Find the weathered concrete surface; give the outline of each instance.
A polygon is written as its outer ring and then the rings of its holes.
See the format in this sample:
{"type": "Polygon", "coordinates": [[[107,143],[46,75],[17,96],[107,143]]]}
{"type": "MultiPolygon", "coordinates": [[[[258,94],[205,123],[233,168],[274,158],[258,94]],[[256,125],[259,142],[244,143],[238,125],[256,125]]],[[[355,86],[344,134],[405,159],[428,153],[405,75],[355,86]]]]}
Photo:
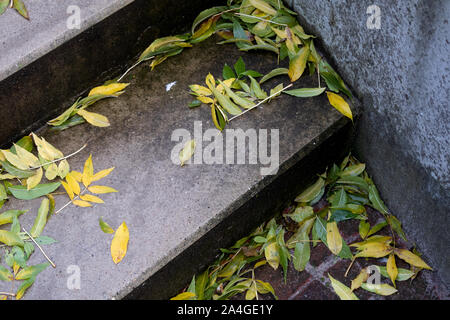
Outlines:
{"type": "MultiPolygon", "coordinates": [[[[349,146],[348,135],[342,134],[342,129],[351,127],[351,123],[328,105],[326,96],[306,99],[295,98],[286,95],[232,122],[230,128],[279,129],[280,151],[280,169],[277,176],[260,177],[260,165],[188,165],[181,167],[170,162],[171,151],[177,142],[171,142],[172,131],[178,128],[186,128],[192,133],[194,121],[202,121],[204,130],[213,127],[209,108],[205,106],[191,110],[186,105],[192,98],[188,93],[188,84],[201,83],[209,71],[219,78],[224,63],[233,64],[241,54],[249,68],[265,73],[276,67],[274,56],[269,53],[242,54],[233,45],[217,46],[213,38],[168,60],[151,72],[147,64],[143,64],[131,74],[131,84],[120,98],[101,101],[89,109],[109,116],[111,127],[99,128],[85,124],[53,135],[45,130],[39,132],[67,155],[86,143],[88,147],[70,160],[73,169],[81,170],[85,160],[92,152],[95,171],[115,166],[114,172],[100,183],[118,189],[119,193],[104,195],[105,204],[83,209],[70,206],[49,221],[43,233],[60,241],[44,248],[56,263],[57,269],[49,268],[42,272],[24,298],[31,299],[107,299],[122,298],[185,251],[191,255],[177,266],[185,271],[164,279],[163,287],[147,287],[141,296],[166,298],[181,288],[201,264],[210,263],[213,257],[204,252],[215,252],[220,245],[227,246],[275,212],[273,205],[285,197],[290,199],[330,162],[344,155],[349,146]],[[98,225],[100,215],[115,229],[125,220],[131,235],[127,256],[116,266],[109,255],[112,235],[103,234],[98,225]],[[69,265],[79,266],[81,273],[81,290],[70,290],[67,287],[69,265]],[[269,189],[273,181],[282,175],[289,184],[274,190],[269,189]],[[214,234],[218,225],[236,212],[227,232],[223,229],[214,234]],[[302,167],[304,158],[320,149],[322,156],[311,159],[302,167]],[[210,242],[199,243],[209,231],[210,242]],[[174,81],[175,85],[167,92],[165,85],[174,81]],[[338,138],[331,144],[326,144],[330,137],[338,138]],[[192,252],[187,249],[194,245],[199,250],[192,252]],[[252,199],[255,206],[246,207],[252,199]],[[217,244],[218,240],[226,239],[222,244],[217,244]]],[[[30,212],[21,217],[22,225],[29,229],[32,225],[40,200],[24,201],[11,200],[6,208],[31,208],[30,212]]],[[[316,86],[314,77],[301,80],[295,87],[316,86]]],[[[38,252],[34,252],[30,264],[43,262],[45,258],[38,252]]],[[[67,196],[56,196],[56,207],[59,208],[68,200],[67,196]]],[[[282,81],[287,85],[288,79],[277,78],[266,85],[271,88],[282,81]]]]}
{"type": "Polygon", "coordinates": [[[446,282],[450,285],[450,259],[448,252],[450,237],[447,229],[450,223],[448,210],[450,203],[450,114],[448,106],[449,95],[449,33],[450,1],[444,1],[369,1],[321,1],[291,0],[286,2],[300,14],[300,19],[309,31],[318,36],[323,48],[329,53],[337,69],[363,103],[363,115],[359,125],[359,131],[355,151],[366,164],[388,205],[401,219],[412,240],[418,244],[446,282]],[[370,15],[366,13],[367,8],[375,3],[381,9],[381,29],[368,29],[366,23],[370,15]]]}
{"type": "Polygon", "coordinates": [[[0,146],[16,140],[20,136],[43,125],[47,121],[69,106],[76,97],[90,88],[91,84],[108,80],[119,74],[120,70],[156,38],[187,31],[186,26],[190,24],[200,11],[221,1],[192,0],[188,2],[173,0],[138,0],[90,1],[86,0],[70,1],[27,1],[30,18],[29,22],[12,10],[8,10],[0,18],[0,113],[8,116],[8,121],[3,121],[0,127],[0,146]],[[80,7],[80,29],[68,29],[67,20],[71,15],[66,12],[69,5],[76,5],[80,7]]]}

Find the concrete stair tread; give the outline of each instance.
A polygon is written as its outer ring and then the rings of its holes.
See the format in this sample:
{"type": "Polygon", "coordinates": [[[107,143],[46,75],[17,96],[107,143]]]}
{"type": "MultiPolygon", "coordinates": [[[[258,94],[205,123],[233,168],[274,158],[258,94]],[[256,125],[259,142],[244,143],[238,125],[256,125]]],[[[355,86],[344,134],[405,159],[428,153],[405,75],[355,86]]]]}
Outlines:
{"type": "Polygon", "coordinates": [[[75,1],[65,0],[56,1],[50,0],[44,0],[42,1],[28,1],[26,4],[30,17],[29,21],[23,18],[14,10],[7,10],[2,16],[0,20],[0,28],[2,36],[0,43],[0,50],[2,53],[0,57],[0,81],[40,58],[57,47],[76,36],[133,1],[134,0],[100,0],[96,1],[82,0],[75,1]],[[80,28],[69,29],[66,24],[70,14],[67,13],[67,8],[73,5],[80,7],[80,28]]]}
{"type": "MultiPolygon", "coordinates": [[[[92,152],[95,171],[115,166],[113,173],[101,183],[118,189],[119,193],[103,195],[105,203],[91,208],[79,208],[70,206],[49,221],[43,233],[60,241],[44,248],[57,265],[56,271],[50,268],[41,273],[25,297],[29,299],[107,299],[124,297],[177,256],[270,183],[276,176],[260,176],[260,165],[187,165],[181,168],[170,161],[171,150],[177,142],[171,142],[171,133],[178,128],[187,128],[192,134],[194,121],[202,121],[204,130],[214,127],[208,107],[204,106],[191,110],[186,106],[192,99],[188,92],[188,84],[202,84],[208,71],[220,78],[224,62],[231,65],[242,55],[248,68],[265,73],[276,67],[276,60],[271,53],[241,53],[233,45],[215,46],[216,39],[211,39],[168,60],[151,72],[147,64],[143,64],[132,73],[132,83],[121,97],[98,102],[89,110],[109,116],[111,127],[99,128],[84,124],[54,135],[43,129],[40,133],[67,155],[88,142],[88,147],[70,161],[73,170],[81,170],[85,160],[92,152]],[[110,244],[112,237],[101,232],[97,222],[100,215],[115,229],[124,220],[130,229],[130,240],[127,255],[120,264],[114,265],[110,255],[110,244]],[[68,290],[66,267],[77,264],[81,270],[81,290],[68,290]],[[165,85],[174,81],[175,85],[167,92],[165,85]]],[[[284,96],[232,122],[228,128],[279,129],[280,149],[280,175],[349,122],[330,106],[325,95],[304,99],[284,96]]],[[[5,208],[31,208],[21,219],[23,226],[31,228],[40,203],[39,199],[25,202],[14,199],[5,208]]],[[[304,77],[294,87],[312,87],[317,85],[312,77],[304,77]]],[[[43,256],[38,251],[31,256],[30,265],[43,262],[43,256]]],[[[69,199],[58,195],[55,206],[59,208],[69,199]]],[[[269,88],[279,83],[282,77],[269,82],[269,88]]],[[[283,80],[285,85],[289,82],[286,76],[283,80]]]]}

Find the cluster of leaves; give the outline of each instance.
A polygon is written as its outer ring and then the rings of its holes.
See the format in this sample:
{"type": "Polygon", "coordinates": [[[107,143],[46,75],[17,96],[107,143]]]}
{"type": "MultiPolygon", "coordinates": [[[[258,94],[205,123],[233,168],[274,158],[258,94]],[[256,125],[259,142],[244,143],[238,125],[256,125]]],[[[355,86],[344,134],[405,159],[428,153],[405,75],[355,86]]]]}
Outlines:
{"type": "MultiPolygon", "coordinates": [[[[21,226],[18,217],[28,211],[16,210],[8,210],[0,215],[0,225],[11,224],[10,230],[0,230],[0,237],[1,247],[5,247],[4,259],[7,265],[10,269],[0,264],[0,280],[9,282],[14,281],[22,281],[15,294],[16,299],[21,299],[25,292],[35,281],[36,277],[41,271],[45,270],[49,263],[43,263],[31,266],[27,265],[28,260],[35,249],[34,243],[40,246],[55,243],[56,241],[49,237],[41,235],[49,217],[53,214],[54,208],[53,198],[44,198],[42,201],[33,225],[29,233],[25,231],[21,233],[21,226]]],[[[0,295],[0,300],[7,299],[7,295],[0,295]]]]}
{"type": "Polygon", "coordinates": [[[0,0],[0,15],[1,15],[9,8],[13,8],[22,16],[28,20],[29,20],[29,15],[26,7],[23,1],[21,0],[0,0]]]}
{"type": "MultiPolygon", "coordinates": [[[[317,96],[323,93],[327,89],[323,87],[313,88],[302,88],[286,90],[289,86],[284,87],[282,83],[278,84],[267,93],[261,86],[262,83],[276,76],[288,74],[288,69],[284,68],[278,68],[273,70],[264,76],[258,72],[253,70],[246,70],[245,64],[241,56],[234,65],[234,69],[225,64],[222,74],[224,80],[216,79],[210,73],[206,77],[205,82],[206,86],[196,84],[190,85],[190,93],[196,97],[189,105],[190,109],[200,106],[202,103],[210,105],[212,118],[213,122],[218,129],[222,131],[228,122],[244,113],[241,108],[248,110],[252,109],[267,101],[269,101],[283,93],[297,97],[307,98],[317,96]],[[255,79],[262,77],[259,81],[255,79]],[[230,119],[228,115],[234,116],[230,119]],[[247,77],[250,82],[246,81],[247,77]]],[[[330,103],[338,110],[350,118],[352,118],[351,110],[347,102],[338,95],[331,92],[327,92],[330,103]]]]}
{"type": "Polygon", "coordinates": [[[114,81],[107,81],[104,85],[93,88],[85,98],[80,98],[69,108],[59,116],[49,121],[48,124],[54,128],[52,129],[61,131],[79,124],[86,122],[86,121],[92,125],[99,127],[107,127],[111,124],[106,116],[100,114],[87,111],[85,109],[89,106],[100,100],[107,98],[116,98],[124,93],[124,89],[130,84],[126,83],[118,83],[114,81]]]}
{"type": "MultiPolygon", "coordinates": [[[[83,173],[75,171],[70,171],[70,166],[67,160],[71,155],[65,157],[63,153],[44,139],[33,134],[23,137],[9,149],[0,150],[0,182],[0,209],[10,196],[22,200],[31,200],[45,196],[42,201],[33,226],[28,233],[25,229],[21,229],[19,217],[28,211],[26,210],[9,210],[0,214],[0,226],[11,224],[10,230],[0,229],[0,247],[4,249],[4,260],[11,270],[4,266],[0,265],[0,281],[24,280],[15,294],[16,299],[20,299],[28,288],[34,283],[37,275],[47,267],[48,263],[39,264],[34,266],[28,266],[27,263],[31,255],[35,250],[34,244],[42,250],[40,246],[55,243],[54,239],[41,235],[51,215],[59,212],[69,204],[85,207],[89,207],[93,203],[103,203],[103,199],[91,194],[85,194],[86,190],[96,194],[104,194],[118,191],[110,187],[91,184],[105,177],[113,171],[114,167],[94,173],[94,169],[91,155],[85,162],[83,173]],[[71,201],[55,213],[55,192],[62,183],[71,201]],[[54,180],[59,177],[61,181],[46,183],[40,183],[44,177],[48,180],[54,180]],[[81,192],[79,183],[83,183],[85,187],[81,192]],[[33,153],[37,149],[37,156],[33,153]]],[[[112,249],[113,259],[116,264],[125,256],[128,240],[123,240],[124,229],[129,233],[124,223],[116,233],[117,240],[113,240],[112,249]]],[[[8,295],[0,294],[0,299],[6,299],[8,295]]],[[[54,266],[50,259],[46,256],[50,263],[54,266]]]]}
{"type": "Polygon", "coordinates": [[[365,166],[349,154],[339,166],[335,164],[318,178],[316,182],[296,197],[295,207],[256,229],[252,234],[237,241],[235,245],[228,249],[221,249],[222,253],[215,263],[199,276],[194,278],[187,290],[173,298],[191,300],[213,299],[217,300],[230,298],[236,294],[245,293],[246,299],[258,298],[258,294],[271,293],[276,297],[271,285],[254,277],[254,270],[266,263],[276,270],[280,265],[286,280],[289,261],[297,271],[303,271],[310,259],[311,249],[321,242],[335,255],[342,259],[351,259],[349,269],[356,258],[378,258],[388,257],[386,265],[374,265],[383,276],[390,279],[394,287],[386,283],[376,285],[366,282],[369,276],[368,268],[364,268],[358,276],[352,280],[351,289],[329,275],[332,286],[341,299],[358,299],[353,291],[360,288],[381,295],[389,295],[397,292],[396,282],[415,278],[421,269],[431,269],[420,257],[416,250],[412,252],[404,248],[398,248],[395,241],[396,235],[406,241],[406,237],[397,218],[390,213],[381,199],[374,184],[365,171],[365,166]],[[339,223],[352,219],[359,221],[359,230],[361,241],[348,245],[339,232],[339,223]],[[372,226],[368,221],[367,206],[372,207],[382,214],[382,221],[372,226]],[[410,269],[397,268],[395,258],[403,260],[410,265],[410,269]],[[326,204],[318,211],[312,207],[322,199],[326,200],[326,204]],[[391,236],[378,235],[385,228],[389,228],[391,236]],[[252,277],[244,276],[251,273],[252,277]],[[357,252],[351,252],[354,247],[357,252]]]}

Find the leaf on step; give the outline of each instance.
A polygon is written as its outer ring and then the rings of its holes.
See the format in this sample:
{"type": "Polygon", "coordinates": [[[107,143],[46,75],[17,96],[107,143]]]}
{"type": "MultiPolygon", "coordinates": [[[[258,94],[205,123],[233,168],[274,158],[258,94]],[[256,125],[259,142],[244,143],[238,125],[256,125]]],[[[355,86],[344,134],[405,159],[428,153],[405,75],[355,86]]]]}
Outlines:
{"type": "Polygon", "coordinates": [[[21,15],[28,20],[29,20],[29,15],[26,7],[23,1],[21,0],[13,0],[13,8],[21,15]]]}
{"type": "Polygon", "coordinates": [[[261,84],[265,82],[274,77],[282,75],[288,75],[289,70],[286,68],[277,68],[264,75],[260,80],[260,84],[261,84]]]}
{"type": "Polygon", "coordinates": [[[108,85],[99,86],[94,88],[89,92],[88,96],[99,95],[97,94],[106,95],[112,95],[116,94],[116,93],[124,90],[129,84],[130,83],[112,83],[108,85]]]}
{"type": "Polygon", "coordinates": [[[39,184],[35,187],[34,188],[29,190],[24,186],[17,185],[11,186],[8,189],[13,195],[15,197],[18,199],[25,200],[29,200],[37,198],[50,193],[56,190],[61,184],[60,182],[53,182],[55,183],[39,184]]]}
{"type": "Polygon", "coordinates": [[[368,271],[367,273],[367,268],[365,268],[361,270],[359,274],[351,283],[351,291],[353,291],[357,289],[368,279],[369,275],[368,271]]]}
{"type": "Polygon", "coordinates": [[[127,226],[125,222],[123,222],[116,231],[113,239],[111,245],[111,252],[112,258],[115,264],[118,264],[125,256],[127,252],[128,243],[129,239],[129,231],[127,226]]]}
{"type": "Polygon", "coordinates": [[[272,242],[264,249],[265,257],[270,266],[275,270],[278,268],[280,262],[279,247],[277,243],[276,242],[272,242]]]}
{"type": "Polygon", "coordinates": [[[93,172],[94,170],[92,160],[92,156],[91,154],[85,162],[82,175],[82,181],[84,186],[87,187],[91,184],[93,176],[93,172]]]}
{"type": "Polygon", "coordinates": [[[110,124],[108,118],[100,114],[86,111],[87,110],[80,110],[76,112],[81,116],[89,123],[95,126],[100,127],[106,127],[110,126],[110,124]]]}
{"type": "Polygon", "coordinates": [[[183,292],[172,298],[169,300],[192,300],[194,299],[191,299],[196,297],[196,294],[191,292],[183,292]]]}
{"type": "Polygon", "coordinates": [[[359,300],[357,296],[353,293],[351,289],[346,286],[342,283],[335,279],[329,274],[328,275],[330,280],[333,288],[335,292],[339,297],[342,300],[359,300]]]}
{"type": "Polygon", "coordinates": [[[395,279],[396,279],[398,274],[398,270],[395,261],[395,255],[392,253],[391,253],[387,261],[386,268],[388,274],[395,288],[395,279]]]}
{"type": "Polygon", "coordinates": [[[91,182],[94,182],[99,180],[109,175],[115,168],[116,167],[112,167],[98,172],[92,176],[91,182]]]}
{"type": "Polygon", "coordinates": [[[309,97],[313,97],[322,94],[325,90],[324,86],[323,88],[304,88],[289,90],[284,91],[285,94],[291,95],[297,97],[304,97],[302,98],[309,97]]]}
{"type": "Polygon", "coordinates": [[[195,148],[196,144],[194,139],[192,139],[185,144],[183,148],[180,152],[179,154],[180,164],[182,166],[191,158],[195,151],[195,148]]]}
{"type": "Polygon", "coordinates": [[[343,242],[337,226],[337,222],[333,221],[334,222],[328,222],[327,225],[327,243],[330,250],[333,254],[338,255],[342,249],[342,244],[343,242]]]}
{"type": "Polygon", "coordinates": [[[80,195],[80,199],[86,201],[96,203],[104,203],[104,201],[98,197],[90,194],[86,194],[84,195],[80,195]]]}
{"type": "Polygon", "coordinates": [[[249,0],[249,3],[256,8],[261,11],[273,16],[277,14],[277,11],[269,4],[263,0],[249,0]]]}
{"type": "Polygon", "coordinates": [[[395,249],[394,252],[398,257],[406,262],[411,265],[417,267],[432,270],[432,268],[425,263],[420,257],[413,253],[405,249],[395,249]]]}
{"type": "Polygon", "coordinates": [[[330,104],[340,112],[340,113],[349,118],[353,121],[353,117],[352,112],[348,103],[340,96],[332,92],[327,91],[327,94],[330,104]]]}
{"type": "Polygon", "coordinates": [[[324,185],[325,181],[323,178],[319,177],[317,181],[312,185],[305,190],[299,195],[295,198],[296,203],[297,202],[301,202],[305,203],[310,201],[314,199],[321,191],[321,190],[324,185]]]}
{"type": "Polygon", "coordinates": [[[105,186],[91,186],[87,189],[91,192],[96,194],[100,194],[111,193],[118,192],[117,190],[111,187],[105,186]]]}
{"type": "Polygon", "coordinates": [[[103,219],[103,217],[100,217],[99,220],[99,225],[101,229],[104,233],[110,234],[114,233],[114,229],[111,228],[103,219]]]}
{"type": "Polygon", "coordinates": [[[37,186],[41,181],[43,174],[43,170],[42,168],[38,168],[33,176],[30,177],[26,180],[27,190],[29,190],[37,186]]]}
{"type": "Polygon", "coordinates": [[[82,207],[92,207],[92,206],[89,202],[82,200],[73,200],[72,203],[77,206],[82,207]]]}
{"type": "Polygon", "coordinates": [[[397,289],[387,284],[374,284],[364,283],[360,286],[367,291],[378,294],[378,295],[387,296],[391,295],[397,292],[397,289]]]}
{"type": "Polygon", "coordinates": [[[308,47],[304,46],[299,50],[295,56],[293,56],[289,63],[289,70],[288,74],[290,78],[291,82],[294,82],[300,78],[303,73],[305,69],[307,60],[310,53],[310,51],[308,47]]]}
{"type": "Polygon", "coordinates": [[[24,242],[23,241],[17,234],[10,231],[4,230],[0,230],[0,242],[5,244],[8,246],[18,246],[22,247],[24,246],[24,242]]]}
{"type": "Polygon", "coordinates": [[[66,176],[66,180],[69,186],[70,190],[72,190],[74,194],[79,195],[81,190],[80,189],[79,183],[77,182],[75,178],[74,179],[70,173],[69,172],[66,176]]]}

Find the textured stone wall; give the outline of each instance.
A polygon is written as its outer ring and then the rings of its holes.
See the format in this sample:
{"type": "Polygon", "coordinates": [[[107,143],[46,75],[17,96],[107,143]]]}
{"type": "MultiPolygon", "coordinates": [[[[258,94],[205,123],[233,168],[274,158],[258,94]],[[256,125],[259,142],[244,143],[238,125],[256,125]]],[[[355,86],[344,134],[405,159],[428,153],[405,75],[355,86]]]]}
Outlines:
{"type": "Polygon", "coordinates": [[[299,13],[299,18],[307,30],[319,37],[319,42],[345,80],[363,103],[363,116],[358,125],[358,135],[355,148],[356,154],[366,162],[371,173],[389,207],[402,221],[412,240],[418,244],[448,285],[450,281],[449,234],[450,175],[449,171],[450,153],[449,62],[450,58],[449,37],[450,1],[445,1],[335,0],[291,0],[285,2],[299,13]],[[377,12],[367,8],[372,5],[379,6],[379,30],[373,15],[377,12]]]}

